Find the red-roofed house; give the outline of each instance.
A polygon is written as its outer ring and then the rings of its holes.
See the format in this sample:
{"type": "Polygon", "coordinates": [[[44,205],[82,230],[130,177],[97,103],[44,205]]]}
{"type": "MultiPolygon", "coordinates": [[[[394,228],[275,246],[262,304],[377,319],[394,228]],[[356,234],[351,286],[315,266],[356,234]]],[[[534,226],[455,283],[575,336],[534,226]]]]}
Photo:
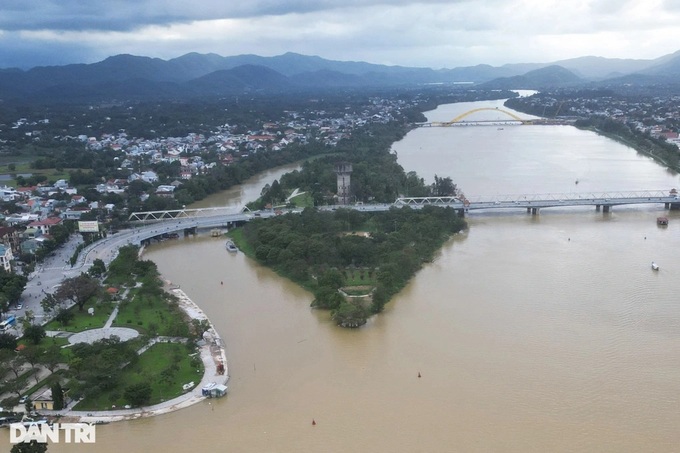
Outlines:
{"type": "Polygon", "coordinates": [[[35,228],[41,231],[43,235],[49,234],[51,227],[62,223],[63,219],[56,217],[49,217],[42,220],[35,221],[30,223],[27,227],[30,228],[35,228]]]}

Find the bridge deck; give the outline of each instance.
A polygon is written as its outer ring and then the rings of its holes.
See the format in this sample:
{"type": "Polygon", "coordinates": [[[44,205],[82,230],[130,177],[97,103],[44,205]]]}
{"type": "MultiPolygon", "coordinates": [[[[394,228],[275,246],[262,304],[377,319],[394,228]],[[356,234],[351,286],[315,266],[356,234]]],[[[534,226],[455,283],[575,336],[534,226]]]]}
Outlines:
{"type": "MultiPolygon", "coordinates": [[[[535,209],[572,206],[591,206],[608,208],[619,205],[652,204],[663,204],[667,207],[680,205],[680,199],[675,193],[664,190],[647,191],[583,193],[506,195],[490,197],[479,197],[471,199],[451,196],[435,197],[401,197],[391,204],[377,204],[321,206],[319,210],[352,209],[370,212],[385,211],[393,207],[399,208],[407,206],[418,209],[424,206],[444,206],[466,211],[489,209],[505,209],[518,208],[535,209]]],[[[269,217],[290,212],[297,213],[301,212],[299,208],[269,210],[255,213],[247,211],[238,212],[233,208],[202,208],[131,213],[129,220],[133,222],[150,223],[175,221],[178,228],[190,228],[197,227],[204,228],[215,227],[229,223],[247,221],[259,217],[269,217]]]]}

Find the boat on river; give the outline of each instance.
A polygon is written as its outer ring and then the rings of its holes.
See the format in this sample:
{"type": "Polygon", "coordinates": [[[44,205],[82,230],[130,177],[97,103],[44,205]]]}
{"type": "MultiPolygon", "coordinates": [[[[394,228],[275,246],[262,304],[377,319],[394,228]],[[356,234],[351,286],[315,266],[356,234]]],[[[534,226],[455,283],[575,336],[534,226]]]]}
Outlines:
{"type": "Polygon", "coordinates": [[[235,253],[239,250],[231,240],[230,240],[226,242],[226,247],[227,251],[234,253],[235,253]]]}
{"type": "Polygon", "coordinates": [[[651,265],[651,269],[655,271],[658,271],[659,270],[659,266],[654,262],[652,262],[651,265]]]}

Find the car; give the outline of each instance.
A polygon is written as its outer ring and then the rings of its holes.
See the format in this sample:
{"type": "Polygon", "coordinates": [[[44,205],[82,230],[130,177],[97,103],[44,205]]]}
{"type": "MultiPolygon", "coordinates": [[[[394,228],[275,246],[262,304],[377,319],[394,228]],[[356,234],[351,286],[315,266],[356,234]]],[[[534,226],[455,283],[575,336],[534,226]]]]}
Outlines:
{"type": "Polygon", "coordinates": [[[28,397],[29,396],[22,396],[19,401],[19,404],[23,404],[27,401],[28,397]]]}
{"type": "Polygon", "coordinates": [[[17,304],[16,309],[19,310],[23,308],[23,304],[22,303],[18,303],[20,304],[17,304]]]}

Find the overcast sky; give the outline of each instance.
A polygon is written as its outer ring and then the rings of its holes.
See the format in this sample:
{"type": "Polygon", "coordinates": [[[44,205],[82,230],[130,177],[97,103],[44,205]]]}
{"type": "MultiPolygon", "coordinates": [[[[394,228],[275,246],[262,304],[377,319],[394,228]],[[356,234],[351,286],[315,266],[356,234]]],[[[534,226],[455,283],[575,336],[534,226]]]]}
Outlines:
{"type": "Polygon", "coordinates": [[[589,55],[617,58],[652,59],[680,50],[680,0],[301,0],[0,0],[0,68],[94,62],[121,53],[170,59],[189,52],[214,53],[224,56],[247,54],[271,56],[291,51],[335,60],[368,62],[382,64],[439,68],[450,68],[483,64],[498,66],[508,63],[543,63],[589,55]]]}

